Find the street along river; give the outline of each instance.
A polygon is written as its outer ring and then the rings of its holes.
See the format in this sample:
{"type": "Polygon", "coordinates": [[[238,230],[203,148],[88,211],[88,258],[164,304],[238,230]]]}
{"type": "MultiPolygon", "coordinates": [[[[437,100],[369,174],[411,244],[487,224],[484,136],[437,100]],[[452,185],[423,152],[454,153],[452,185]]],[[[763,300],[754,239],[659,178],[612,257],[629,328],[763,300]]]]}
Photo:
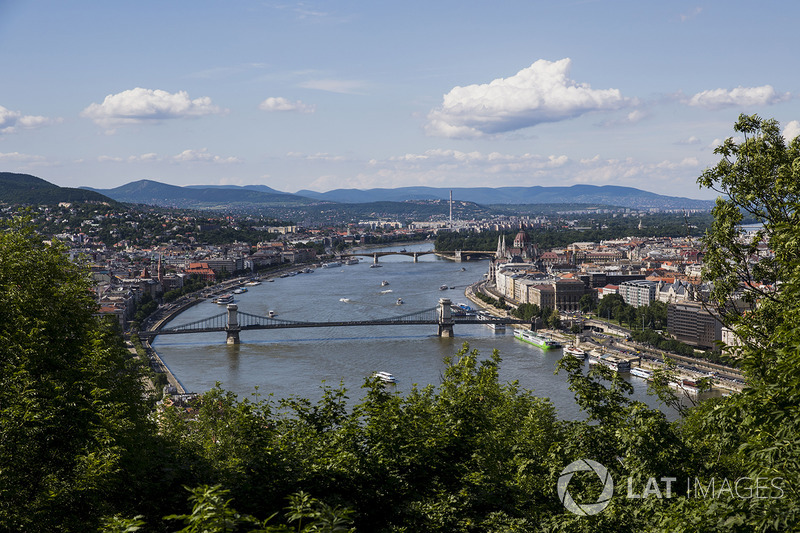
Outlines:
{"type": "MultiPolygon", "coordinates": [[[[563,419],[584,418],[567,386],[565,373],[554,375],[555,364],[562,355],[562,350],[545,351],[515,339],[511,326],[504,332],[496,332],[483,325],[455,325],[455,338],[438,338],[435,326],[371,326],[241,331],[241,345],[226,345],[225,332],[159,336],[152,344],[188,392],[204,392],[220,382],[223,388],[244,398],[255,392],[280,398],[294,396],[316,400],[321,398],[321,384],[336,386],[342,381],[353,404],[361,397],[363,381],[375,371],[387,371],[398,379],[396,387],[399,392],[409,391],[414,383],[420,386],[439,383],[445,367],[444,358],[455,354],[465,341],[486,360],[494,349],[499,350],[502,361],[500,368],[500,381],[518,381],[520,387],[533,391],[535,395],[550,398],[563,419]]],[[[488,261],[456,263],[426,254],[415,263],[407,256],[380,257],[380,268],[371,268],[372,259],[334,268],[318,268],[313,272],[262,283],[235,297],[240,311],[265,317],[273,309],[277,318],[302,321],[338,321],[365,320],[402,315],[435,307],[440,297],[448,297],[455,303],[470,303],[463,294],[467,286],[482,279],[489,267],[488,261]]],[[[173,326],[209,317],[224,312],[225,308],[208,300],[186,310],[166,325],[173,326]]],[[[657,401],[646,393],[646,383],[637,377],[625,377],[635,385],[634,398],[656,407],[657,401]]],[[[405,246],[409,252],[431,250],[432,243],[405,246]]],[[[396,247],[379,250],[400,250],[396,247]]]]}

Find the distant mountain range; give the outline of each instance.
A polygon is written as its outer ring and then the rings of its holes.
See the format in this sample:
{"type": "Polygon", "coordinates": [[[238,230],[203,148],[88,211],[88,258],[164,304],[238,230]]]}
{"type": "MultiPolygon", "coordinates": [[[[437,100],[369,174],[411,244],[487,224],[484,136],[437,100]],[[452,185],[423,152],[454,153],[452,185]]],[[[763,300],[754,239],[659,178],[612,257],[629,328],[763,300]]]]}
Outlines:
{"type": "Polygon", "coordinates": [[[472,202],[483,206],[505,204],[584,204],[617,206],[638,209],[656,208],[669,209],[709,209],[714,206],[714,201],[660,195],[630,187],[610,186],[578,185],[567,187],[533,187],[462,188],[403,187],[392,189],[380,188],[364,190],[352,189],[338,189],[322,193],[308,190],[301,190],[294,194],[282,192],[263,185],[233,186],[195,186],[179,187],[148,180],[142,180],[111,189],[91,189],[122,202],[139,203],[166,206],[204,208],[228,205],[232,203],[280,207],[308,205],[323,202],[350,204],[359,204],[379,202],[406,202],[440,200],[448,200],[452,190],[454,200],[472,202]]]}
{"type": "Polygon", "coordinates": [[[181,208],[235,210],[276,208],[301,210],[322,204],[338,204],[342,207],[364,206],[359,210],[368,209],[368,204],[380,205],[383,212],[393,203],[406,204],[405,209],[397,205],[397,210],[408,210],[408,203],[442,202],[448,200],[452,191],[454,201],[473,203],[483,207],[498,206],[544,204],[615,206],[636,209],[711,209],[714,201],[660,195],[630,187],[582,185],[566,187],[533,187],[461,188],[404,187],[392,189],[380,188],[364,190],[352,189],[338,189],[322,193],[303,189],[294,194],[279,191],[263,185],[233,186],[198,185],[181,187],[150,180],[140,180],[111,189],[97,189],[85,187],[78,189],[60,187],[37,177],[25,174],[0,173],[0,203],[55,203],[63,201],[111,201],[181,208]]]}
{"type": "Polygon", "coordinates": [[[578,204],[609,205],[640,209],[655,207],[665,209],[707,209],[713,207],[714,202],[710,201],[660,195],[630,187],[612,186],[574,185],[569,187],[551,187],[533,186],[529,187],[467,188],[456,188],[406,187],[391,189],[371,189],[367,190],[339,189],[321,193],[305,190],[297,191],[298,195],[327,201],[351,203],[361,203],[379,201],[447,200],[452,190],[453,200],[468,201],[483,205],[512,204],[578,204]]]}
{"type": "Polygon", "coordinates": [[[88,189],[108,196],[121,202],[183,208],[212,209],[225,209],[235,205],[279,206],[283,207],[308,205],[320,202],[317,200],[287,193],[280,192],[265,186],[240,187],[236,186],[193,186],[181,187],[150,180],[139,180],[111,189],[88,189]]]}
{"type": "Polygon", "coordinates": [[[35,176],[24,174],[5,172],[0,172],[0,203],[17,204],[45,205],[56,204],[63,202],[104,202],[115,203],[112,199],[96,192],[90,190],[60,187],[35,176]]]}

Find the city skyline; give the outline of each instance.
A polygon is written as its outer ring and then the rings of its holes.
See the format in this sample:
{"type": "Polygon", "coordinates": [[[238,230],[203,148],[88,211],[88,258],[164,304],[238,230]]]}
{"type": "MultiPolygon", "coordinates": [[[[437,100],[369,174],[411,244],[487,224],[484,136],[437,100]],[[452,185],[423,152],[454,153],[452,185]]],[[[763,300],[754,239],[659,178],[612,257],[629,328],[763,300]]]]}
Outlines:
{"type": "Polygon", "coordinates": [[[236,3],[196,2],[117,4],[64,3],[37,0],[0,2],[0,62],[6,75],[0,91],[0,170],[33,174],[61,186],[111,188],[144,178],[177,185],[261,184],[283,191],[419,186],[429,187],[620,185],[675,196],[709,199],[714,193],[697,188],[696,177],[719,160],[712,147],[733,133],[733,124],[740,112],[778,119],[787,139],[800,134],[797,76],[790,67],[797,6],[722,2],[652,4],[637,2],[503,2],[491,5],[475,2],[405,3],[396,7],[357,2],[236,3]]]}

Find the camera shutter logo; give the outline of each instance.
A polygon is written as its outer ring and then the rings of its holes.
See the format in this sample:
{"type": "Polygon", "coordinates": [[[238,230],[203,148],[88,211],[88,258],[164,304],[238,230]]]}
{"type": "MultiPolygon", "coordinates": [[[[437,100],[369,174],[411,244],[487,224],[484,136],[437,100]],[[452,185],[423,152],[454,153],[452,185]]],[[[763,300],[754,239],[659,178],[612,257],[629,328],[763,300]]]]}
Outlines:
{"type": "Polygon", "coordinates": [[[598,462],[588,459],[579,459],[568,465],[561,473],[557,485],[557,491],[560,499],[565,508],[576,515],[585,516],[594,515],[603,511],[609,504],[614,491],[614,484],[613,480],[605,467],[598,462]],[[573,474],[582,471],[594,471],[597,475],[603,484],[603,489],[596,503],[584,504],[580,504],[574,501],[567,489],[567,487],[572,478],[573,474]]]}

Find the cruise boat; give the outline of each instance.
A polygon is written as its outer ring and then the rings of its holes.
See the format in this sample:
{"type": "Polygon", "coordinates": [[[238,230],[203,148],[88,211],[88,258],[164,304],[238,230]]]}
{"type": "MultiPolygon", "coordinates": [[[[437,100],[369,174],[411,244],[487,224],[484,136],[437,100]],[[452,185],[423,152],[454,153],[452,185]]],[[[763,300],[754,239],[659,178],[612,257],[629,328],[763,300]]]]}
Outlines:
{"type": "Polygon", "coordinates": [[[601,364],[618,373],[627,373],[631,371],[631,366],[630,361],[610,354],[602,353],[594,350],[590,352],[589,359],[589,364],[601,364]]]}
{"type": "Polygon", "coordinates": [[[347,265],[355,265],[359,263],[359,259],[357,258],[350,258],[345,261],[346,266],[347,265]]]}
{"type": "Polygon", "coordinates": [[[384,383],[388,383],[393,384],[397,383],[398,379],[390,373],[381,371],[373,373],[373,377],[377,378],[384,383]]]}
{"type": "Polygon", "coordinates": [[[227,293],[229,294],[224,294],[218,297],[214,300],[215,303],[221,305],[226,305],[234,302],[234,298],[233,294],[227,293]]]}
{"type": "Polygon", "coordinates": [[[631,375],[648,380],[652,380],[652,371],[639,367],[631,367],[630,372],[631,375]]]}
{"type": "Polygon", "coordinates": [[[327,262],[322,264],[323,269],[324,268],[333,268],[342,266],[342,263],[338,261],[334,261],[330,262],[327,262]]]}
{"type": "Polygon", "coordinates": [[[586,357],[586,353],[585,351],[574,346],[569,346],[564,349],[564,354],[569,355],[581,361],[584,361],[586,357]]]}
{"type": "Polygon", "coordinates": [[[515,329],[514,336],[518,339],[538,347],[544,350],[561,348],[561,344],[543,335],[524,329],[515,329]]]}

